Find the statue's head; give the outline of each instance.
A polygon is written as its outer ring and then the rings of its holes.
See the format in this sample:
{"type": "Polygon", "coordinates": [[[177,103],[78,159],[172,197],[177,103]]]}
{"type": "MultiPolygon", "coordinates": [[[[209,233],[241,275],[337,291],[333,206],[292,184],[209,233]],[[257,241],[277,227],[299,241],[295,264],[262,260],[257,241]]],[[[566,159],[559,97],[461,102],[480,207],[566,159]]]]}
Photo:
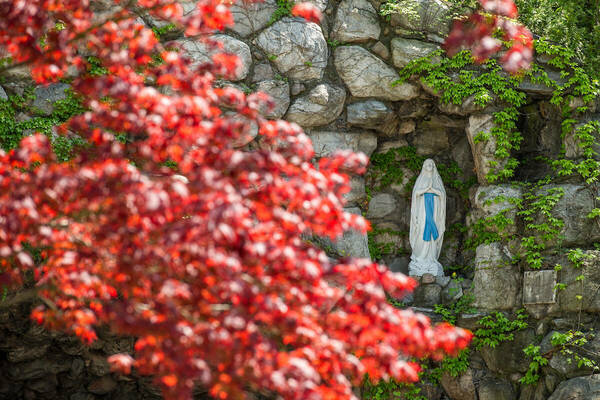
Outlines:
{"type": "Polygon", "coordinates": [[[430,173],[434,171],[435,167],[435,164],[433,160],[431,159],[427,159],[424,163],[422,169],[423,167],[423,170],[430,173]]]}

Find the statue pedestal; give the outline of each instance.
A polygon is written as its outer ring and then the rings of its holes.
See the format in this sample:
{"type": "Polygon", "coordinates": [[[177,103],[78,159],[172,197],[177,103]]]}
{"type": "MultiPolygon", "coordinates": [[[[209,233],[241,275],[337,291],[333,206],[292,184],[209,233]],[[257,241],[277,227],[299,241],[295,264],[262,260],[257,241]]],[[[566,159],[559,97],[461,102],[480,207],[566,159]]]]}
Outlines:
{"type": "Polygon", "coordinates": [[[435,276],[444,276],[443,266],[436,260],[427,260],[427,262],[411,259],[409,266],[409,276],[421,276],[427,273],[431,274],[435,276]]]}

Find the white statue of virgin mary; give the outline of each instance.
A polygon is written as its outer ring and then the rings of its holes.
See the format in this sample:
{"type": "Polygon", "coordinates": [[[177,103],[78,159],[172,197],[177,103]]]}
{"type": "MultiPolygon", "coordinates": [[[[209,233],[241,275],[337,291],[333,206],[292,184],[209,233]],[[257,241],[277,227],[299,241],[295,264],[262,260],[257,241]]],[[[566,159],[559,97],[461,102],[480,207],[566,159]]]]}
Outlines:
{"type": "Polygon", "coordinates": [[[442,265],[437,261],[441,250],[445,230],[446,208],[446,194],[442,180],[432,159],[427,159],[424,163],[420,174],[417,179],[412,192],[410,231],[409,237],[412,250],[411,260],[409,266],[409,276],[421,276],[426,273],[430,273],[436,276],[444,276],[442,265]]]}

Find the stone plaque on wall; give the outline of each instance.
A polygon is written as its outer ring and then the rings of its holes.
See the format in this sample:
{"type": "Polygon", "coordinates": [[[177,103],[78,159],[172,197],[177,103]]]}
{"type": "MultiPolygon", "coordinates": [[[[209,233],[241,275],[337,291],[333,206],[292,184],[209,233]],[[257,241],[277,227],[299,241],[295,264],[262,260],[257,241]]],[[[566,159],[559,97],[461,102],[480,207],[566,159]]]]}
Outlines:
{"type": "Polygon", "coordinates": [[[540,271],[528,271],[524,272],[523,287],[523,304],[551,304],[556,302],[556,292],[555,288],[557,280],[557,272],[553,270],[544,270],[540,271]]]}

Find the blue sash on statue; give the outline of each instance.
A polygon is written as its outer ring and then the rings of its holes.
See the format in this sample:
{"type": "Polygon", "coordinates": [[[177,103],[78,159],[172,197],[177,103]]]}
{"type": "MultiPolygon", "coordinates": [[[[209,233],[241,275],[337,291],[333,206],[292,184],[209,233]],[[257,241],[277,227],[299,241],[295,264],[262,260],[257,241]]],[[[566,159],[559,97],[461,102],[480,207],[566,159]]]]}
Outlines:
{"type": "Polygon", "coordinates": [[[426,241],[437,240],[438,236],[438,232],[437,228],[435,224],[434,215],[434,197],[437,195],[433,193],[425,193],[424,196],[426,216],[424,231],[423,236],[423,240],[426,241]]]}

